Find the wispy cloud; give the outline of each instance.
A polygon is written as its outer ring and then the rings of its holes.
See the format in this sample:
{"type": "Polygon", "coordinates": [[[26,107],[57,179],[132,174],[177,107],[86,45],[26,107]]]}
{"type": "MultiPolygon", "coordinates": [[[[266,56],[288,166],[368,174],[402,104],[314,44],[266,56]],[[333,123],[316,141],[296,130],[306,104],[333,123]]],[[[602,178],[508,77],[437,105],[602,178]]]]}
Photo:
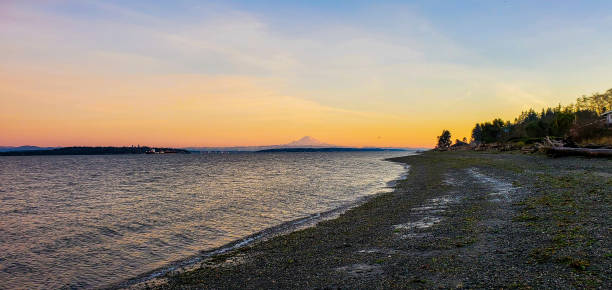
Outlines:
{"type": "MultiPolygon", "coordinates": [[[[0,69],[6,85],[0,90],[3,114],[10,108],[23,110],[12,114],[12,123],[27,118],[31,111],[45,115],[43,104],[65,102],[65,108],[47,113],[49,119],[72,115],[78,118],[87,115],[128,120],[130,115],[161,127],[155,116],[167,116],[175,125],[216,123],[230,124],[237,143],[241,136],[254,141],[240,123],[255,120],[280,135],[292,128],[332,136],[339,131],[350,132],[369,127],[368,136],[387,128],[419,133],[395,133],[394,145],[429,142],[443,125],[461,116],[459,132],[467,132],[471,123],[490,117],[511,118],[522,109],[569,102],[587,88],[594,90],[606,89],[612,57],[607,54],[612,41],[601,38],[612,24],[608,17],[583,20],[568,20],[543,13],[540,18],[515,28],[484,14],[490,23],[477,23],[469,19],[453,27],[444,17],[482,13],[475,8],[451,14],[440,7],[436,14],[428,13],[428,3],[396,4],[356,4],[348,11],[327,11],[322,7],[318,16],[312,11],[293,11],[296,16],[291,18],[276,9],[250,9],[238,4],[182,2],[174,5],[135,2],[67,1],[38,2],[16,1],[0,3],[0,69]],[[427,132],[411,128],[423,126],[423,120],[430,122],[427,132]],[[479,32],[487,37],[473,37],[479,32]]],[[[352,133],[355,144],[370,142],[363,134],[352,133]]],[[[518,7],[500,7],[498,13],[524,8],[518,7]]]]}

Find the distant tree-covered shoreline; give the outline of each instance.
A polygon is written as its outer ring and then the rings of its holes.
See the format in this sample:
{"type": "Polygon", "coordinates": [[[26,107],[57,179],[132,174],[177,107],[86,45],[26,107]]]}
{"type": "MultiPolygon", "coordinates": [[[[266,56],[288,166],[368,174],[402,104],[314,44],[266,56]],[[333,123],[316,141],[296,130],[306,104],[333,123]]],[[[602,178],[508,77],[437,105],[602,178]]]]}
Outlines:
{"type": "Polygon", "coordinates": [[[65,147],[47,150],[34,150],[20,151],[0,152],[0,156],[28,156],[51,155],[107,155],[130,154],[151,154],[174,153],[189,154],[190,152],[184,149],[166,148],[157,148],[142,146],[135,147],[134,145],[130,147],[65,147]]]}

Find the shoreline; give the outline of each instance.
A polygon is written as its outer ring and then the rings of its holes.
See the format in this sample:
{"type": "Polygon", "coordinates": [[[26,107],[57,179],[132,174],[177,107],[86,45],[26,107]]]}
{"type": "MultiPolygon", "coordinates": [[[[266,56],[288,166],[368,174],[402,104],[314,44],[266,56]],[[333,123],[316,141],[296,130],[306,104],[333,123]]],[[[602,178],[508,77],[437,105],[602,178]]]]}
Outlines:
{"type": "Polygon", "coordinates": [[[275,237],[289,234],[293,232],[312,227],[316,227],[319,222],[334,219],[341,215],[348,210],[363,205],[376,196],[387,193],[384,189],[393,191],[397,183],[407,178],[410,168],[406,163],[391,160],[395,158],[387,158],[382,161],[398,163],[404,167],[404,172],[395,178],[385,182],[386,186],[377,190],[377,192],[360,197],[350,203],[327,211],[315,213],[308,216],[284,222],[278,225],[264,229],[239,239],[208,250],[203,250],[198,253],[170,263],[158,268],[139,275],[100,287],[103,289],[140,288],[140,285],[150,282],[156,284],[156,279],[164,279],[165,275],[175,272],[183,272],[192,270],[199,264],[204,262],[208,259],[213,259],[217,256],[239,250],[244,247],[258,243],[264,242],[275,237]]]}
{"type": "Polygon", "coordinates": [[[427,152],[422,155],[394,158],[390,161],[407,163],[412,167],[407,178],[397,183],[393,192],[379,194],[331,219],[321,221],[314,226],[280,235],[221,254],[192,269],[167,274],[152,285],[143,283],[133,288],[153,287],[162,289],[187,288],[355,288],[454,288],[458,287],[479,288],[569,287],[608,288],[612,286],[610,257],[612,245],[609,239],[611,199],[612,169],[608,160],[595,160],[579,158],[549,159],[543,156],[501,153],[465,152],[427,152]]]}

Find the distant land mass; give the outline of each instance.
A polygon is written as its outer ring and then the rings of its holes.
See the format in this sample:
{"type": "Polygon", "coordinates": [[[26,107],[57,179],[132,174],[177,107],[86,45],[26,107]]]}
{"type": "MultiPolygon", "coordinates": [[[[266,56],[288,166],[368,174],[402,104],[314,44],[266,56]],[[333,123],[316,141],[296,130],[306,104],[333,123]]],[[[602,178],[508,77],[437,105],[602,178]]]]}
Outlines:
{"type": "Polygon", "coordinates": [[[143,146],[145,147],[66,147],[43,150],[28,150],[14,151],[0,152],[0,156],[28,156],[51,155],[106,155],[129,154],[167,154],[171,153],[188,154],[192,152],[183,149],[169,148],[156,148],[143,146]]]}
{"type": "Polygon", "coordinates": [[[28,146],[0,146],[0,156],[21,156],[44,155],[100,155],[123,154],[147,154],[180,153],[184,154],[189,153],[239,152],[328,152],[351,151],[396,151],[415,150],[420,148],[377,148],[369,147],[359,148],[339,146],[323,142],[309,136],[306,136],[286,144],[277,145],[255,146],[215,147],[197,147],[175,148],[160,148],[144,146],[114,147],[104,147],[100,146],[92,147],[79,146],[67,147],[43,147],[27,145],[28,146]]]}
{"type": "Polygon", "coordinates": [[[320,141],[314,138],[309,136],[305,136],[300,139],[286,144],[276,145],[252,146],[244,146],[222,147],[193,147],[183,148],[191,151],[210,152],[233,152],[237,151],[252,152],[271,149],[292,148],[317,148],[338,147],[342,147],[331,144],[328,144],[320,141]]]}
{"type": "Polygon", "coordinates": [[[27,145],[23,146],[16,146],[18,147],[12,146],[0,146],[0,152],[20,151],[40,150],[49,150],[58,148],[56,147],[42,147],[27,145]]]}
{"type": "MultiPolygon", "coordinates": [[[[246,146],[224,147],[188,147],[184,149],[196,152],[256,152],[270,150],[277,150],[293,148],[301,149],[303,150],[299,151],[292,151],[295,152],[307,152],[302,149],[310,148],[350,148],[331,144],[325,143],[318,140],[310,136],[305,136],[298,140],[290,142],[286,144],[276,145],[254,146],[246,146]]],[[[397,148],[399,152],[399,150],[406,150],[402,148],[397,148]]],[[[351,148],[354,149],[360,149],[358,148],[351,148]]],[[[333,150],[336,151],[341,151],[339,150],[333,150]]]]}
{"type": "Polygon", "coordinates": [[[407,149],[395,148],[359,148],[337,147],[327,147],[325,148],[286,148],[268,149],[256,151],[257,153],[272,152],[370,152],[391,151],[407,151],[407,149]]]}

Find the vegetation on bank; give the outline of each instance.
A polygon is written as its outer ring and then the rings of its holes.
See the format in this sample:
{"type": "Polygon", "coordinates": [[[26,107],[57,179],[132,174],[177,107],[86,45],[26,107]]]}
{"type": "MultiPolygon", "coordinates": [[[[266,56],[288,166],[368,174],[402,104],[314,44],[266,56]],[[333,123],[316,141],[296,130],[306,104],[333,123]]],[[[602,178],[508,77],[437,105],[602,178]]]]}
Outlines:
{"type": "MultiPolygon", "coordinates": [[[[549,136],[563,139],[570,143],[612,145],[612,129],[600,115],[612,109],[612,88],[603,93],[596,93],[589,96],[583,96],[577,99],[575,103],[565,106],[549,107],[538,112],[532,108],[523,112],[512,122],[498,118],[488,122],[477,123],[472,130],[471,143],[476,144],[506,143],[513,142],[522,145],[533,143],[549,136]]],[[[448,130],[444,130],[442,135],[438,137],[438,148],[449,148],[451,144],[451,135],[448,130]]],[[[454,144],[461,144],[458,139],[454,144]]]]}

